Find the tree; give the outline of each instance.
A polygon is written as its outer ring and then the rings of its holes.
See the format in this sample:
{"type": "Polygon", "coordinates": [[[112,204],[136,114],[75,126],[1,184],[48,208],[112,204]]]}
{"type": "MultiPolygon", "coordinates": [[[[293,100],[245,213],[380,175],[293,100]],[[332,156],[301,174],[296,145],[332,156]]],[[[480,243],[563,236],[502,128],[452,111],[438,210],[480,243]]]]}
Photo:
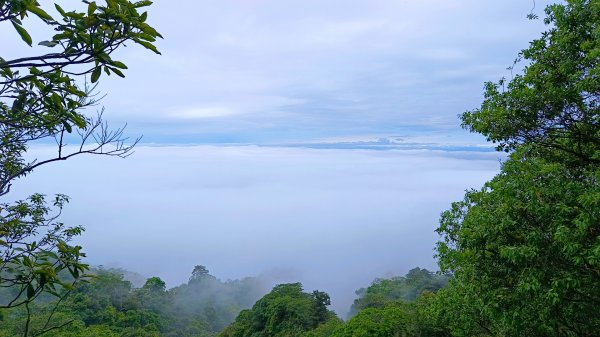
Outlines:
{"type": "Polygon", "coordinates": [[[335,316],[331,316],[328,320],[322,323],[314,329],[307,332],[302,337],[329,337],[333,336],[334,332],[338,329],[344,324],[342,320],[335,316]]]}
{"type": "Polygon", "coordinates": [[[437,296],[436,292],[444,287],[449,279],[446,275],[438,275],[425,269],[413,268],[404,277],[395,277],[388,279],[376,279],[367,289],[361,288],[356,292],[359,298],[354,301],[350,313],[351,318],[344,327],[336,329],[332,336],[425,336],[432,337],[436,336],[445,337],[449,335],[444,321],[438,317],[440,311],[436,310],[435,305],[440,302],[435,300],[437,296]]]}
{"type": "Polygon", "coordinates": [[[205,321],[204,330],[216,333],[221,331],[235,320],[241,310],[249,308],[266,293],[265,282],[258,278],[248,277],[238,280],[231,280],[223,281],[210,274],[204,266],[199,265],[195,267],[187,284],[183,284],[169,290],[172,300],[174,315],[178,320],[182,327],[187,326],[190,319],[205,321]]]}
{"type": "Polygon", "coordinates": [[[409,318],[406,312],[399,307],[394,305],[389,305],[382,308],[367,308],[361,311],[344,325],[336,329],[331,337],[383,337],[408,336],[408,322],[409,318]]]}
{"type": "Polygon", "coordinates": [[[152,277],[147,279],[145,283],[141,289],[137,289],[135,293],[135,297],[142,307],[146,308],[158,314],[165,305],[165,302],[170,301],[169,295],[166,290],[166,284],[163,280],[158,277],[152,277]]]}
{"type": "Polygon", "coordinates": [[[485,87],[485,99],[480,108],[462,114],[463,126],[471,131],[483,134],[491,141],[498,143],[498,149],[508,151],[513,150],[521,144],[529,144],[535,150],[557,160],[596,165],[600,162],[600,40],[600,2],[596,0],[569,0],[564,4],[557,4],[547,7],[545,23],[552,26],[518,55],[516,63],[526,61],[523,73],[515,76],[510,81],[488,82],[485,87]]]}
{"type": "Polygon", "coordinates": [[[482,327],[496,333],[511,335],[522,333],[532,336],[592,336],[600,334],[600,223],[600,173],[597,168],[577,176],[567,166],[557,163],[549,163],[542,158],[523,155],[525,149],[515,152],[503,166],[502,172],[480,190],[468,192],[464,200],[453,204],[451,209],[443,214],[439,230],[445,240],[440,242],[437,249],[441,267],[454,274],[450,289],[465,294],[462,298],[470,298],[469,303],[459,305],[478,309],[462,311],[479,313],[474,321],[481,322],[482,327]]]}
{"type": "Polygon", "coordinates": [[[276,285],[271,292],[256,302],[252,309],[243,311],[239,314],[234,323],[225,329],[219,336],[224,337],[287,337],[302,336],[307,332],[315,329],[320,325],[332,319],[337,320],[335,314],[325,308],[330,303],[328,294],[316,291],[311,294],[303,292],[301,283],[276,285]]]}
{"type": "Polygon", "coordinates": [[[94,118],[83,115],[82,109],[97,103],[89,86],[82,87],[75,81],[89,74],[91,83],[95,83],[103,72],[123,77],[123,70],[128,68],[125,64],[111,57],[112,53],[129,41],[139,44],[157,53],[156,47],[152,44],[160,34],[146,23],[147,13],[138,13],[139,9],[149,6],[151,1],[108,0],[105,6],[97,5],[95,1],[82,1],[88,5],[85,12],[65,11],[57,3],[55,7],[61,22],[56,20],[34,0],[16,0],[12,1],[0,1],[0,22],[10,22],[25,43],[32,45],[32,38],[24,27],[24,19],[33,14],[43,21],[54,34],[48,41],[39,41],[39,45],[51,48],[54,52],[8,60],[0,58],[0,138],[2,149],[0,179],[0,195],[8,194],[12,181],[51,161],[64,160],[81,153],[127,156],[133,146],[124,144],[123,129],[109,130],[99,116],[94,118]],[[52,137],[57,143],[57,157],[27,163],[23,157],[29,142],[52,137]],[[81,137],[80,146],[68,153],[65,147],[65,137],[74,131],[81,137]]]}
{"type": "MultiPolygon", "coordinates": [[[[53,34],[47,40],[37,43],[44,48],[50,48],[51,52],[11,59],[0,58],[0,196],[7,195],[14,180],[26,175],[39,166],[85,153],[126,157],[138,140],[126,145],[122,128],[111,130],[102,119],[102,111],[95,116],[84,115],[84,109],[98,103],[93,88],[82,80],[88,76],[91,83],[95,84],[104,72],[122,77],[127,65],[111,57],[112,53],[130,41],[158,53],[153,43],[161,35],[146,22],[147,13],[138,11],[150,5],[150,1],[107,0],[105,6],[85,0],[85,11],[67,11],[55,3],[56,14],[50,15],[49,10],[34,0],[0,0],[0,22],[11,26],[27,45],[32,46],[33,41],[25,26],[31,16],[41,20],[53,34]],[[24,159],[31,142],[45,139],[55,141],[57,145],[56,156],[28,161],[24,159]],[[67,148],[66,141],[79,136],[79,146],[67,148]]],[[[8,288],[0,305],[0,309],[24,306],[29,311],[29,304],[43,292],[60,296],[72,289],[72,284],[78,280],[87,267],[82,261],[81,247],[69,245],[71,238],[81,233],[82,227],[68,227],[54,220],[69,198],[59,194],[51,204],[57,209],[55,216],[44,195],[36,194],[25,200],[0,204],[0,288],[8,288]]],[[[30,335],[26,325],[24,335],[30,335]]]]}
{"type": "Polygon", "coordinates": [[[208,277],[212,277],[209,272],[209,271],[205,266],[201,265],[196,265],[193,270],[191,275],[189,279],[189,282],[199,281],[203,279],[208,277]]]}
{"type": "Polygon", "coordinates": [[[145,283],[142,288],[142,289],[147,291],[149,292],[153,292],[164,293],[166,290],[166,284],[163,280],[158,277],[152,277],[148,279],[147,279],[145,283]]]}
{"type": "Polygon", "coordinates": [[[356,291],[356,294],[360,296],[354,301],[350,310],[349,317],[353,316],[361,310],[367,308],[382,308],[393,302],[402,301],[413,301],[425,291],[434,292],[446,285],[448,278],[446,275],[438,275],[425,269],[417,268],[411,269],[404,277],[400,276],[387,279],[377,279],[366,289],[362,288],[356,291]]]}
{"type": "Polygon", "coordinates": [[[600,0],[570,0],[565,3],[548,6],[546,22],[552,27],[520,54],[520,58],[529,61],[522,73],[509,82],[487,83],[482,108],[462,114],[463,125],[473,131],[480,132],[499,145],[499,149],[513,151],[503,166],[501,173],[479,190],[468,191],[462,201],[453,203],[451,209],[442,214],[438,231],[442,238],[436,249],[441,268],[453,275],[449,287],[438,294],[438,309],[445,312],[451,331],[458,336],[480,335],[497,336],[600,336],[600,173],[600,125],[600,0]]]}

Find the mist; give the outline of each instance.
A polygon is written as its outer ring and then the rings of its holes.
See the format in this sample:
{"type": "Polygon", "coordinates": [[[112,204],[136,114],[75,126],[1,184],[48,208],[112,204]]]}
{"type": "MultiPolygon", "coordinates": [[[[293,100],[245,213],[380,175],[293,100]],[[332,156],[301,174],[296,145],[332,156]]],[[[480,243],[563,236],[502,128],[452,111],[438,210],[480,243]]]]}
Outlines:
{"type": "MultiPolygon", "coordinates": [[[[212,275],[223,280],[262,275],[269,283],[302,282],[306,290],[321,290],[331,294],[333,310],[344,316],[349,310],[356,289],[367,286],[376,277],[401,275],[416,266],[436,271],[433,249],[438,236],[435,232],[439,215],[453,201],[460,200],[466,189],[479,187],[499,171],[499,153],[476,151],[323,149],[247,146],[138,146],[134,155],[126,159],[83,156],[43,167],[13,185],[14,197],[21,198],[36,191],[47,194],[64,193],[73,198],[60,219],[68,225],[84,225],[87,231],[76,241],[83,246],[90,264],[123,268],[147,276],[158,276],[174,287],[186,282],[194,265],[202,264],[208,267],[212,275]]],[[[30,155],[41,158],[52,148],[41,145],[30,149],[30,155]]]]}

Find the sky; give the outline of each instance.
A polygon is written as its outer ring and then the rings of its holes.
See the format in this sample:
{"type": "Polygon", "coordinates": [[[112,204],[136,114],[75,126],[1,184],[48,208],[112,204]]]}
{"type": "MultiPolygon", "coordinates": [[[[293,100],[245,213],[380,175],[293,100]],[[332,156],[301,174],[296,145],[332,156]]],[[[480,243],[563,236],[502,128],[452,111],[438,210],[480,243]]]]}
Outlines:
{"type": "MultiPolygon", "coordinates": [[[[108,94],[104,102],[116,122],[127,121],[134,133],[144,134],[146,142],[209,143],[278,143],[315,141],[340,137],[389,136],[423,134],[450,134],[459,138],[469,137],[459,131],[458,114],[478,106],[482,97],[483,82],[511,75],[506,69],[543,27],[540,21],[529,21],[524,17],[532,10],[533,1],[430,0],[422,1],[378,0],[220,1],[178,1],[176,5],[166,1],[157,1],[149,19],[166,38],[157,44],[163,54],[160,58],[139,48],[128,48],[121,58],[132,67],[127,80],[112,79],[101,86],[108,94]]],[[[535,11],[541,15],[543,4],[538,1],[535,11]]]]}
{"type": "MultiPolygon", "coordinates": [[[[481,104],[484,82],[512,76],[508,68],[521,50],[545,28],[540,20],[526,20],[530,11],[543,17],[544,1],[340,0],[250,0],[172,1],[158,0],[148,9],[150,22],[165,38],[157,43],[161,56],[130,44],[114,56],[129,66],[125,79],[103,76],[98,87],[107,120],[116,126],[128,123],[127,134],[144,136],[134,155],[126,159],[85,157],[42,168],[13,185],[14,198],[34,192],[67,193],[73,200],[63,216],[65,222],[84,225],[88,231],[80,238],[91,263],[122,267],[148,276],[157,275],[173,286],[185,281],[195,264],[205,264],[217,278],[235,278],[266,273],[281,281],[302,281],[309,290],[318,289],[331,293],[335,310],[345,313],[357,288],[367,286],[373,278],[403,273],[415,266],[437,269],[433,255],[438,215],[469,188],[478,188],[498,172],[502,157],[481,137],[462,130],[457,115],[481,104]]],[[[26,48],[11,31],[0,31],[4,59],[38,52],[43,47],[26,48]]],[[[47,32],[34,20],[28,21],[34,41],[47,40],[47,32]]],[[[52,155],[47,144],[31,148],[31,159],[52,155]]]]}
{"type": "MultiPolygon", "coordinates": [[[[117,126],[126,122],[132,135],[144,135],[144,141],[150,143],[276,143],[307,142],[340,137],[376,137],[441,134],[461,139],[470,137],[460,130],[457,114],[477,107],[481,100],[484,82],[497,80],[511,73],[505,69],[516,59],[517,52],[538,36],[543,27],[541,20],[530,21],[525,18],[532,11],[542,17],[546,1],[522,0],[464,0],[456,1],[434,0],[216,0],[206,1],[188,0],[172,1],[158,0],[149,9],[149,21],[165,38],[157,42],[162,57],[132,44],[113,56],[130,66],[124,80],[115,76],[103,78],[98,88],[99,93],[106,96],[101,103],[106,109],[106,118],[117,126]]],[[[44,47],[30,48],[25,46],[12,31],[0,32],[0,39],[14,48],[3,48],[3,58],[49,50],[44,47]]],[[[34,41],[46,40],[49,34],[36,18],[28,21],[34,41]]],[[[71,8],[76,1],[62,1],[64,8],[71,8]]],[[[44,0],[52,10],[51,1],[44,0]]]]}

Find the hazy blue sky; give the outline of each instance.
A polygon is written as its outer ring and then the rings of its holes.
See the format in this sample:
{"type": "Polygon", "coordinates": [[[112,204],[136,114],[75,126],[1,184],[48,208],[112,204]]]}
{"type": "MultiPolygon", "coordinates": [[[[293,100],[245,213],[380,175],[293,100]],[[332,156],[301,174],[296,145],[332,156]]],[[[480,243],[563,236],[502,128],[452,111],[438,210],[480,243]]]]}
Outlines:
{"type": "MultiPolygon", "coordinates": [[[[458,128],[457,114],[477,106],[481,99],[483,82],[511,75],[506,69],[513,62],[517,53],[543,29],[541,20],[529,21],[526,16],[534,6],[534,0],[411,0],[300,0],[216,0],[208,1],[186,0],[172,1],[158,0],[150,9],[149,20],[166,38],[157,44],[164,55],[159,57],[141,48],[126,47],[117,55],[130,66],[126,80],[113,77],[103,80],[98,90],[108,95],[103,101],[110,121],[128,122],[132,134],[145,134],[145,141],[159,143],[218,143],[223,142],[264,143],[302,141],[344,136],[456,133],[458,128]]],[[[27,49],[12,32],[0,32],[0,38],[16,45],[3,56],[22,55],[27,49]]],[[[34,41],[46,40],[48,32],[33,29],[34,41]]],[[[543,17],[543,7],[548,1],[537,0],[534,12],[543,17]]]]}
{"type": "MultiPolygon", "coordinates": [[[[14,197],[36,192],[69,194],[74,200],[64,214],[65,221],[89,228],[81,240],[92,264],[118,265],[146,275],[159,275],[172,286],[186,280],[194,264],[205,264],[218,277],[229,278],[268,273],[332,293],[335,308],[343,314],[351,302],[353,290],[366,285],[375,277],[403,273],[416,265],[435,269],[433,250],[438,215],[469,188],[479,187],[499,170],[499,154],[490,151],[483,139],[460,130],[457,114],[480,104],[484,82],[512,75],[507,71],[518,52],[543,30],[542,22],[526,20],[535,2],[519,0],[488,1],[396,0],[249,0],[175,1],[157,0],[150,10],[149,20],[166,38],[158,43],[162,57],[132,46],[117,54],[130,68],[125,79],[103,77],[98,91],[105,94],[106,119],[117,124],[128,122],[131,136],[143,134],[145,144],[128,160],[86,157],[42,168],[14,185],[14,197]]],[[[12,46],[6,57],[31,52],[7,32],[0,32],[0,40],[12,46]]],[[[32,156],[42,157],[50,155],[46,146],[32,148],[32,156]]],[[[34,41],[46,40],[47,35],[33,27],[34,41]]],[[[546,2],[537,1],[534,12],[541,16],[546,2]]]]}
{"type": "MultiPolygon", "coordinates": [[[[477,106],[481,99],[483,82],[511,75],[506,69],[514,60],[518,51],[540,33],[542,23],[524,18],[533,8],[533,1],[431,0],[425,1],[379,0],[367,1],[345,0],[306,0],[300,1],[262,0],[216,1],[157,1],[150,17],[166,39],[158,44],[164,55],[158,58],[138,48],[129,48],[121,57],[132,65],[127,80],[106,81],[100,88],[109,94],[105,101],[113,120],[129,121],[132,131],[144,134],[149,142],[278,142],[301,141],[344,136],[456,133],[459,124],[457,114],[477,106]]],[[[536,12],[542,14],[543,2],[537,1],[536,12]]]]}

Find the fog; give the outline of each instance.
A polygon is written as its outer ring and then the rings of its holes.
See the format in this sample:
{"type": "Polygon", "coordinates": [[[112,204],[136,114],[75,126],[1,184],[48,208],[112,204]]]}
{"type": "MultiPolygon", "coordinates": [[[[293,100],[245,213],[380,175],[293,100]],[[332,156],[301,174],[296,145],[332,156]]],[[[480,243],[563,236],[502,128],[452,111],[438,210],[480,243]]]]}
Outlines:
{"type": "MultiPolygon", "coordinates": [[[[344,316],[355,296],[354,290],[366,286],[376,277],[403,274],[414,266],[436,269],[433,248],[438,235],[434,231],[440,213],[462,197],[465,189],[479,187],[499,170],[499,154],[493,152],[401,151],[351,150],[245,146],[139,146],[135,154],[127,159],[83,156],[44,166],[13,185],[13,196],[21,198],[34,191],[47,194],[64,193],[73,198],[60,219],[69,225],[84,225],[86,231],[78,240],[87,254],[89,263],[127,269],[148,276],[160,276],[170,288],[186,282],[194,265],[203,264],[219,279],[229,279],[263,275],[274,283],[301,281],[307,290],[319,289],[331,294],[333,309],[344,316]]],[[[50,147],[37,146],[29,154],[39,157],[49,154],[50,147]]]]}

